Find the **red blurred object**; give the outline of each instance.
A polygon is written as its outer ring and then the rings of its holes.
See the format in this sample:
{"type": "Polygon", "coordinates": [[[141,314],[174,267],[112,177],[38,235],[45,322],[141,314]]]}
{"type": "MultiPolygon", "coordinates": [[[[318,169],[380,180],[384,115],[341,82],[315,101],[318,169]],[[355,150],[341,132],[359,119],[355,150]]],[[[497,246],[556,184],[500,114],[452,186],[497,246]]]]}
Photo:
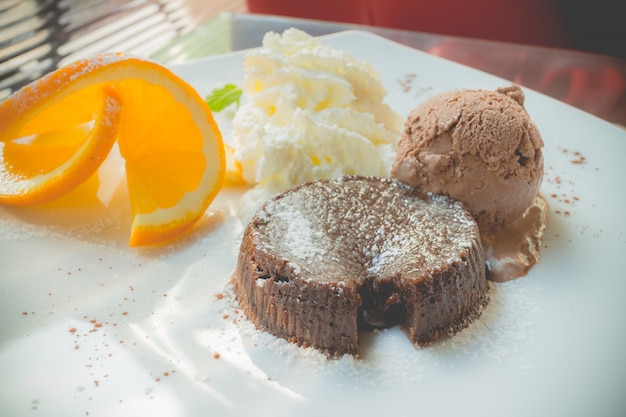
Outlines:
{"type": "Polygon", "coordinates": [[[370,13],[368,5],[368,0],[317,0],[313,1],[289,0],[247,0],[248,10],[252,13],[267,14],[302,18],[320,20],[364,24],[370,24],[370,13]]]}
{"type": "Polygon", "coordinates": [[[253,13],[270,14],[330,21],[353,23],[384,27],[509,42],[561,47],[568,45],[568,39],[563,18],[558,6],[558,0],[371,0],[327,0],[305,1],[281,0],[247,0],[249,11],[253,13]]]}
{"type": "Polygon", "coordinates": [[[626,61],[614,57],[567,50],[557,50],[551,54],[549,49],[518,45],[513,48],[506,43],[494,42],[480,42],[459,38],[448,38],[427,49],[429,53],[496,75],[526,87],[536,90],[609,121],[623,125],[626,120],[626,61]]]}

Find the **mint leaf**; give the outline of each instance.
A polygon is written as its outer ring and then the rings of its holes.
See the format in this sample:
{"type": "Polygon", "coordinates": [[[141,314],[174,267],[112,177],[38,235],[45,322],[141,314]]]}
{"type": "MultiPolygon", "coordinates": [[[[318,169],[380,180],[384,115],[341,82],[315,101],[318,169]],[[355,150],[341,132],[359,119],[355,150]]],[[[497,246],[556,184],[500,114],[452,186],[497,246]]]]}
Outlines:
{"type": "Polygon", "coordinates": [[[222,87],[214,89],[205,99],[210,109],[215,112],[219,112],[234,103],[235,103],[239,106],[242,89],[234,84],[227,84],[222,87]]]}

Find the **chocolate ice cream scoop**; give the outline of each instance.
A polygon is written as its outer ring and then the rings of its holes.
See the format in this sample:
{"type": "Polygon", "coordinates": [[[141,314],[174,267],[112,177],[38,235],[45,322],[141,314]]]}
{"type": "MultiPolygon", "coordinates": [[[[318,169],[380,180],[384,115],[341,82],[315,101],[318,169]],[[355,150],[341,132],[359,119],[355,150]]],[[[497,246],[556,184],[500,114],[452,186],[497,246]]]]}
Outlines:
{"type": "Polygon", "coordinates": [[[474,216],[482,232],[510,224],[521,217],[537,196],[543,175],[542,137],[523,106],[524,94],[518,86],[511,86],[493,91],[467,89],[443,93],[429,99],[412,111],[406,121],[404,133],[398,144],[397,154],[391,174],[401,181],[420,188],[425,192],[447,195],[461,202],[474,216]]]}

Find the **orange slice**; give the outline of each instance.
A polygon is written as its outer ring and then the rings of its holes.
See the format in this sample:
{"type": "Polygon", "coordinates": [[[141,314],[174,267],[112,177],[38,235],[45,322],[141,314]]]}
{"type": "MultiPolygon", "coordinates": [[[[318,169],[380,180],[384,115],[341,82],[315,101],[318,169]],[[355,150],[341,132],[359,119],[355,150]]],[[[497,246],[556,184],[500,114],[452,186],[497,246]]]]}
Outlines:
{"type": "Polygon", "coordinates": [[[115,141],[120,118],[119,97],[112,88],[99,86],[74,96],[62,93],[55,98],[56,104],[51,100],[47,101],[45,97],[39,98],[38,90],[26,89],[6,100],[0,107],[0,202],[12,205],[28,205],[46,203],[72,190],[95,172],[107,155],[115,141]],[[78,105],[85,100],[91,101],[89,108],[78,105]],[[79,106],[75,112],[68,112],[67,109],[79,106]]]}
{"type": "Polygon", "coordinates": [[[88,178],[88,169],[71,168],[92,161],[91,169],[103,161],[93,148],[105,154],[111,149],[110,134],[116,135],[121,156],[125,159],[125,168],[133,218],[130,237],[130,246],[157,244],[171,240],[190,228],[204,213],[224,182],[225,158],[221,135],[207,105],[194,89],[166,68],[153,62],[119,54],[103,54],[90,59],[82,60],[53,72],[16,93],[0,105],[0,141],[2,145],[0,202],[31,204],[50,200],[88,178]],[[17,145],[27,145],[24,155],[36,152],[25,136],[46,136],[48,132],[60,132],[61,149],[55,150],[56,157],[48,160],[14,156],[19,153],[12,150],[17,145]],[[48,173],[69,179],[55,190],[49,177],[40,177],[48,173]],[[39,185],[41,198],[28,197],[31,185],[39,185]],[[88,134],[81,134],[83,126],[93,126],[88,134]],[[20,160],[20,168],[17,173],[13,163],[20,160]],[[105,96],[98,105],[97,96],[105,96]]]}
{"type": "Polygon", "coordinates": [[[234,157],[234,149],[228,145],[224,143],[226,162],[225,179],[225,183],[232,185],[244,185],[245,181],[243,177],[241,164],[234,157]]]}

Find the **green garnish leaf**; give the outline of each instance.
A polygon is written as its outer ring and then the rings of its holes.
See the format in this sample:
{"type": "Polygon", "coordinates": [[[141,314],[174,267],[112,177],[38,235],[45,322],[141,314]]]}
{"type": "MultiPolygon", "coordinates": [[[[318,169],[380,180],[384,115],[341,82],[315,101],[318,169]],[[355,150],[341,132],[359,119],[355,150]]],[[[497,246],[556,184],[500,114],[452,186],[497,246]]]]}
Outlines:
{"type": "Polygon", "coordinates": [[[219,112],[234,103],[235,103],[239,106],[242,89],[236,85],[228,83],[223,86],[224,87],[214,89],[205,99],[210,109],[215,112],[219,112]]]}

